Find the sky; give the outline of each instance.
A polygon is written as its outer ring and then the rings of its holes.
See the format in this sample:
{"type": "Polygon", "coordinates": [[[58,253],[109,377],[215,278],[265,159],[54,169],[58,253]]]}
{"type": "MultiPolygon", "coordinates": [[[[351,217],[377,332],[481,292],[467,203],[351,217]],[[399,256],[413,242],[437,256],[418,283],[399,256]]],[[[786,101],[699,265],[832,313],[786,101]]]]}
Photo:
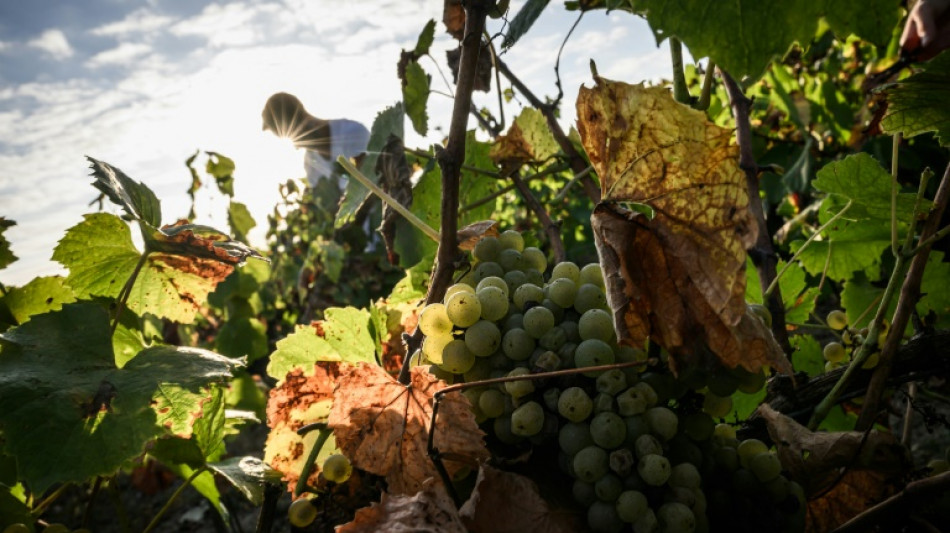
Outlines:
{"type": "MultiPolygon", "coordinates": [[[[311,113],[322,118],[349,118],[370,125],[378,112],[402,99],[395,67],[401,50],[413,48],[419,33],[429,19],[441,20],[441,0],[261,0],[255,1],[159,0],[0,0],[0,215],[18,222],[5,233],[20,260],[0,272],[0,282],[7,286],[23,285],[35,276],[65,273],[50,257],[63,233],[97,208],[88,205],[96,196],[85,155],[105,161],[152,188],[162,201],[164,222],[188,214],[190,176],[183,162],[197,150],[219,152],[236,160],[235,200],[247,204],[259,226],[251,233],[252,245],[263,246],[266,217],[278,200],[278,183],[304,176],[301,151],[261,129],[261,110],[268,96],[281,90],[297,95],[311,113]]],[[[565,46],[559,67],[565,94],[560,113],[563,126],[574,122],[574,101],[581,83],[591,84],[590,59],[595,59],[601,76],[633,82],[670,77],[669,51],[658,47],[644,20],[626,13],[598,11],[586,14],[565,46]]],[[[558,48],[577,17],[555,0],[527,35],[501,58],[538,95],[556,96],[554,68],[558,48]]],[[[429,134],[423,139],[406,122],[406,145],[423,147],[442,141],[448,127],[452,100],[434,92],[429,99],[429,134]]],[[[435,63],[448,75],[444,52],[457,46],[439,21],[431,56],[420,63],[433,76],[432,89],[449,94],[435,63]]],[[[197,221],[227,230],[226,203],[208,184],[199,194],[197,221]]],[[[476,93],[476,105],[497,109],[497,94],[476,93]]],[[[505,30],[503,19],[489,25],[492,35],[505,30]]],[[[511,1],[511,15],[524,3],[511,1]]]]}

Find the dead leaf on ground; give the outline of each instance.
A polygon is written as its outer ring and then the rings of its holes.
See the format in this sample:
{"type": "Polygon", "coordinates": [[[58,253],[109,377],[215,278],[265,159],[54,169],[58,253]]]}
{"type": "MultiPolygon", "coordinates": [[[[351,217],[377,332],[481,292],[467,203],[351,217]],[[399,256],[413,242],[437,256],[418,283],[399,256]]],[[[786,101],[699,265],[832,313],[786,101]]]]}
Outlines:
{"type": "Polygon", "coordinates": [[[832,489],[820,497],[808,502],[806,522],[806,531],[819,532],[831,531],[853,518],[870,507],[895,494],[895,488],[882,473],[870,470],[849,470],[832,489]]]}
{"type": "MultiPolygon", "coordinates": [[[[375,170],[380,180],[380,187],[402,205],[408,208],[412,205],[412,193],[411,172],[405,157],[405,152],[402,140],[394,135],[390,135],[378,158],[375,170]]],[[[394,249],[396,222],[401,215],[387,203],[383,201],[382,220],[378,231],[382,235],[390,263],[394,265],[398,264],[399,258],[394,249]]]]}
{"type": "Polygon", "coordinates": [[[650,337],[673,355],[674,364],[703,351],[696,341],[704,341],[722,363],[733,368],[738,364],[755,373],[766,363],[790,374],[790,365],[768,329],[759,327],[745,309],[746,249],[755,243],[757,229],[750,213],[744,175],[738,165],[738,149],[731,143],[732,132],[709,122],[704,114],[674,101],[666,88],[626,84],[598,78],[595,88],[581,88],[577,103],[578,129],[592,165],[601,178],[603,203],[597,207],[591,219],[618,331],[623,342],[639,347],[650,337]],[[649,206],[654,218],[619,207],[618,202],[633,202],[649,206]]]}
{"type": "Polygon", "coordinates": [[[812,431],[785,415],[773,409],[767,404],[763,404],[756,411],[766,422],[770,437],[776,445],[779,458],[785,470],[805,488],[807,494],[812,494],[826,489],[837,477],[840,467],[852,470],[872,470],[883,476],[904,473],[909,465],[905,449],[892,434],[874,430],[867,434],[857,431],[838,432],[812,431]]]}
{"type": "Polygon", "coordinates": [[[485,220],[469,224],[458,230],[457,235],[458,249],[465,251],[473,250],[476,244],[482,239],[489,236],[499,237],[498,225],[496,221],[492,220],[485,220]]]}
{"type": "MultiPolygon", "coordinates": [[[[296,431],[305,425],[327,421],[333,401],[333,393],[345,365],[338,362],[318,362],[311,373],[305,375],[301,369],[296,369],[288,374],[281,384],[270,391],[266,411],[270,430],[265,446],[265,462],[281,473],[291,492],[294,488],[319,431],[312,431],[302,436],[296,431]]],[[[332,435],[322,448],[308,482],[313,486],[317,486],[322,459],[337,452],[332,435]]]]}
{"type": "MultiPolygon", "coordinates": [[[[421,490],[426,479],[439,477],[427,451],[427,441],[430,425],[434,394],[447,386],[421,367],[412,368],[410,386],[403,386],[377,365],[361,364],[342,376],[329,419],[329,425],[334,431],[337,445],[356,467],[386,477],[390,494],[414,494],[421,490]]],[[[458,391],[446,394],[441,403],[434,436],[434,445],[440,452],[468,458],[473,462],[487,459],[489,455],[483,440],[484,434],[477,426],[468,401],[458,391]]],[[[469,465],[446,460],[445,466],[450,476],[469,465]]]]}
{"type": "Polygon", "coordinates": [[[476,533],[571,533],[577,529],[570,515],[552,510],[548,503],[540,496],[536,482],[524,476],[499,470],[483,464],[480,469],[475,488],[470,498],[458,511],[469,531],[476,533]]]}
{"type": "Polygon", "coordinates": [[[383,531],[397,533],[401,532],[426,533],[465,533],[465,529],[451,499],[447,494],[443,485],[432,479],[423,484],[421,491],[412,496],[383,493],[380,502],[357,511],[352,521],[337,528],[335,533],[375,533],[383,531]]]}

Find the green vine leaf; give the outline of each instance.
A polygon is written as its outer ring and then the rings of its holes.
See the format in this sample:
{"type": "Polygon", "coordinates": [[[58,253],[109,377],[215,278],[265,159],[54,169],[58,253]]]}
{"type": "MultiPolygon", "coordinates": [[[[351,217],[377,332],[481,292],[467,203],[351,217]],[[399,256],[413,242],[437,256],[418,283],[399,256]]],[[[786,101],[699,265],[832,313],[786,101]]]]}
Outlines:
{"type": "Polygon", "coordinates": [[[277,484],[281,482],[281,473],[271,467],[258,458],[248,456],[246,457],[232,457],[219,462],[209,464],[210,468],[225,478],[244,495],[253,505],[258,506],[263,505],[264,487],[266,483],[277,484]]]}
{"type": "Polygon", "coordinates": [[[798,372],[804,372],[810,377],[814,377],[825,373],[824,362],[821,345],[813,336],[807,335],[794,335],[789,339],[794,351],[791,357],[794,369],[798,372]]]}
{"type": "MultiPolygon", "coordinates": [[[[826,165],[817,172],[817,177],[813,182],[814,189],[839,196],[853,201],[855,205],[847,213],[846,218],[875,218],[889,223],[891,215],[891,195],[892,177],[871,155],[864,153],[858,153],[826,165]]],[[[898,193],[896,214],[899,221],[904,222],[912,220],[917,195],[913,193],[898,193]]],[[[929,202],[921,202],[921,209],[929,209],[929,202]]]]}
{"type": "Polygon", "coordinates": [[[430,48],[434,40],[436,23],[434,19],[430,19],[426,24],[419,36],[415,47],[413,53],[416,58],[418,58],[429,53],[430,48]]]}
{"type": "Polygon", "coordinates": [[[325,311],[325,320],[316,322],[311,325],[298,325],[295,332],[278,342],[276,351],[271,354],[267,370],[268,374],[279,381],[283,380],[288,373],[295,369],[300,369],[308,373],[316,362],[346,362],[351,363],[366,362],[372,364],[376,364],[376,344],[370,328],[370,313],[365,310],[348,307],[346,308],[330,308],[325,311]]]}
{"type": "Polygon", "coordinates": [[[249,242],[247,235],[257,224],[250,213],[246,205],[242,203],[233,201],[229,203],[228,214],[228,223],[236,240],[244,242],[249,242]]]}
{"type": "Polygon", "coordinates": [[[888,104],[887,112],[881,124],[884,131],[892,134],[901,132],[906,138],[933,131],[942,147],[950,144],[950,110],[947,109],[948,87],[950,83],[950,52],[945,51],[924,65],[924,70],[900,82],[886,92],[888,104]]]}
{"type": "MultiPolygon", "coordinates": [[[[950,313],[950,286],[947,282],[950,278],[950,263],[944,262],[944,253],[939,251],[931,251],[921,284],[922,297],[917,304],[917,311],[921,316],[925,316],[930,312],[934,312],[938,319],[946,320],[950,313]]],[[[947,325],[944,321],[943,326],[947,325]]]]}
{"type": "Polygon", "coordinates": [[[414,130],[424,137],[428,130],[428,118],[426,107],[430,91],[430,78],[417,61],[410,61],[406,68],[406,82],[402,89],[406,112],[412,123],[414,130]]]}
{"type": "Polygon", "coordinates": [[[548,4],[550,0],[528,0],[521,9],[510,22],[509,30],[504,39],[501,47],[506,50],[512,47],[531,28],[548,4]]]}
{"type": "MultiPolygon", "coordinates": [[[[384,148],[390,135],[394,135],[400,139],[404,138],[404,130],[403,126],[405,114],[402,102],[386,109],[378,114],[372,126],[366,152],[359,168],[363,174],[378,183],[378,178],[375,172],[378,155],[384,148]]],[[[349,179],[337,215],[335,222],[337,229],[351,222],[362,204],[371,193],[367,188],[354,179],[349,179]]]]}
{"type": "Polygon", "coordinates": [[[4,269],[18,259],[13,253],[10,246],[10,243],[4,234],[7,229],[17,224],[15,221],[6,219],[5,217],[0,216],[0,269],[4,269]]]}
{"type": "Polygon", "coordinates": [[[220,192],[230,197],[234,196],[234,181],[233,174],[236,167],[233,160],[219,153],[207,151],[208,159],[206,165],[206,172],[214,178],[220,192]]]}
{"type": "Polygon", "coordinates": [[[109,316],[104,309],[94,304],[68,304],[60,311],[33,317],[29,322],[0,335],[0,422],[5,436],[5,452],[16,457],[20,475],[35,493],[41,493],[55,483],[84,481],[94,476],[110,476],[124,463],[142,453],[147,441],[166,433],[165,424],[177,424],[181,413],[194,418],[201,415],[203,399],[210,397],[209,384],[226,382],[242,363],[201,349],[164,346],[148,348],[136,356],[123,368],[116,368],[110,336],[109,316]],[[184,410],[185,394],[178,397],[182,402],[175,413],[158,411],[154,404],[172,388],[189,393],[192,404],[184,410]]]}
{"type": "Polygon", "coordinates": [[[92,184],[114,203],[119,206],[133,219],[144,223],[152,228],[158,227],[161,223],[161,211],[160,202],[153,192],[143,183],[134,181],[119,169],[109,164],[87,156],[92,168],[92,174],[95,180],[92,184]]]}
{"type": "MultiPolygon", "coordinates": [[[[821,276],[827,262],[827,277],[837,281],[847,280],[856,272],[864,271],[872,274],[875,279],[879,276],[876,267],[880,264],[881,253],[890,247],[891,237],[889,225],[878,221],[849,221],[841,220],[826,232],[825,239],[812,241],[800,254],[798,258],[805,270],[812,275],[821,276]]],[[[791,251],[798,252],[805,241],[797,240],[790,244],[791,251]]]]}
{"type": "Polygon", "coordinates": [[[25,323],[32,316],[61,309],[64,304],[75,302],[76,298],[70,287],[65,284],[65,280],[60,276],[37,277],[21,287],[9,289],[6,295],[0,298],[0,306],[6,307],[16,324],[25,323]]]}

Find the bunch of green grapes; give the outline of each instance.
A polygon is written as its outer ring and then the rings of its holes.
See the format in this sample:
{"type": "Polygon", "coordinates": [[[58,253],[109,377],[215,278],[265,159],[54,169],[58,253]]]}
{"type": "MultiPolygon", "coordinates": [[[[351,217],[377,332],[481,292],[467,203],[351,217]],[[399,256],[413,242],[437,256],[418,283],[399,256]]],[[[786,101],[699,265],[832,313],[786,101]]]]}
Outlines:
{"type": "MultiPolygon", "coordinates": [[[[840,332],[840,340],[830,342],[824,346],[823,351],[826,372],[849,365],[856,354],[858,349],[864,342],[869,332],[868,328],[855,329],[850,327],[847,314],[840,310],[833,310],[826,316],[826,322],[829,327],[840,332]]],[[[866,358],[861,368],[867,370],[875,368],[878,363],[880,355],[880,349],[883,345],[889,330],[889,323],[885,321],[879,331],[877,341],[877,349],[866,358]]]]}

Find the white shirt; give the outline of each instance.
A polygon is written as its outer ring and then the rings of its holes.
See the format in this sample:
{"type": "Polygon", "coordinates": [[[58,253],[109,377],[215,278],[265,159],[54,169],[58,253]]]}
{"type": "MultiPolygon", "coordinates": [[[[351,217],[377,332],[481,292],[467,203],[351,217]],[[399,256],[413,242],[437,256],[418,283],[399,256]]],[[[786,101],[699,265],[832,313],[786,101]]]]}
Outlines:
{"type": "MultiPolygon", "coordinates": [[[[321,179],[332,175],[337,158],[341,155],[348,158],[357,156],[366,150],[370,134],[366,127],[358,122],[346,119],[328,120],[330,131],[330,159],[326,158],[316,151],[307,150],[305,154],[305,167],[307,174],[308,181],[312,187],[321,179]]],[[[346,183],[346,177],[340,177],[340,183],[341,189],[346,183]]]]}

